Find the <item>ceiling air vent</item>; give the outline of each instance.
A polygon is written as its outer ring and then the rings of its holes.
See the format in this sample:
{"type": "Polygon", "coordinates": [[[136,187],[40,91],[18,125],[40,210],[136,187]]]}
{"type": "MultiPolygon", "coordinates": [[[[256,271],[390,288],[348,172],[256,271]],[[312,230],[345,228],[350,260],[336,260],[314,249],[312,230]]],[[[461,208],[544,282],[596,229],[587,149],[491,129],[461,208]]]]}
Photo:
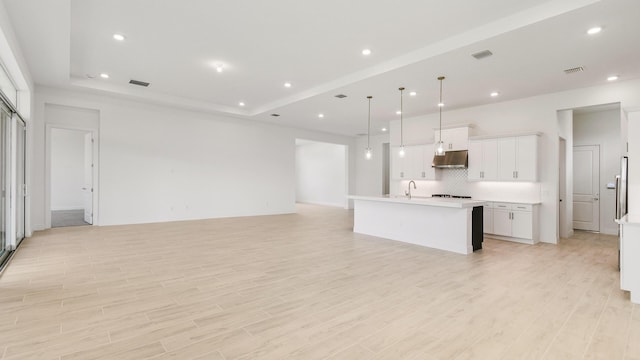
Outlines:
{"type": "Polygon", "coordinates": [[[135,85],[146,87],[147,87],[151,84],[150,83],[133,79],[129,81],[130,84],[135,85]]]}
{"type": "Polygon", "coordinates": [[[270,115],[270,116],[275,117],[279,117],[280,115],[281,114],[273,113],[271,114],[270,115]]]}
{"type": "Polygon", "coordinates": [[[564,72],[566,74],[571,74],[584,71],[584,68],[581,66],[572,68],[568,69],[565,69],[564,72]]]}
{"type": "Polygon", "coordinates": [[[341,98],[339,99],[345,98],[348,96],[343,94],[339,94],[334,96],[337,98],[341,98]]]}
{"type": "Polygon", "coordinates": [[[480,60],[487,57],[492,56],[493,54],[492,52],[488,50],[484,50],[473,54],[471,55],[478,60],[480,60]]]}

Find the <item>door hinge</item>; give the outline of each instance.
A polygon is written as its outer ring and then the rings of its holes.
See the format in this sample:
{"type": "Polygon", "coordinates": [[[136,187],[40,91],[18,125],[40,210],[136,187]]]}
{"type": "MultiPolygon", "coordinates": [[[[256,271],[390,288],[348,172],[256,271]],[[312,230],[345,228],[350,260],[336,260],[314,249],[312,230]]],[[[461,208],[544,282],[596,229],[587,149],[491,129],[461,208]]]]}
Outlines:
{"type": "Polygon", "coordinates": [[[22,196],[25,197],[27,196],[27,186],[26,184],[22,184],[22,196]]]}

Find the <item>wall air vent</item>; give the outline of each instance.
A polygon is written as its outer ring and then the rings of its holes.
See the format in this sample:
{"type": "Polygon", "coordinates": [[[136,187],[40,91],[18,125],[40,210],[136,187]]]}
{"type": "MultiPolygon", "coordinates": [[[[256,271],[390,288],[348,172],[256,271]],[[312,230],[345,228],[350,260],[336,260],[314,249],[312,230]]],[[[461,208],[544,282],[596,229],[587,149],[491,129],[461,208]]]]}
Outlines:
{"type": "Polygon", "coordinates": [[[564,72],[566,74],[571,74],[584,71],[584,68],[581,66],[572,68],[568,69],[565,69],[564,72]]]}
{"type": "Polygon", "coordinates": [[[129,81],[129,84],[136,85],[140,86],[147,87],[151,84],[150,83],[133,79],[129,81]]]}
{"type": "Polygon", "coordinates": [[[337,98],[341,98],[339,99],[345,98],[348,96],[343,94],[339,94],[334,96],[337,98]]]}
{"type": "Polygon", "coordinates": [[[488,50],[484,50],[473,54],[471,55],[478,60],[480,60],[487,57],[492,56],[493,54],[492,52],[488,50]]]}
{"type": "Polygon", "coordinates": [[[270,116],[275,117],[279,117],[280,115],[281,114],[273,113],[271,114],[270,115],[270,116]]]}

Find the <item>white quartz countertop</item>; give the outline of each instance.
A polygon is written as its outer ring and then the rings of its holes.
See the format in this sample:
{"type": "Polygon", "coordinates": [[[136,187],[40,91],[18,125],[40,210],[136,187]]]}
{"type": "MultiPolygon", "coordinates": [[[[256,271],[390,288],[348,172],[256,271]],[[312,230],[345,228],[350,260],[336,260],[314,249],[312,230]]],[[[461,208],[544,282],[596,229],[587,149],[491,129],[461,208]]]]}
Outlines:
{"type": "Polygon", "coordinates": [[[486,205],[487,201],[482,201],[467,199],[441,198],[421,197],[413,197],[410,199],[406,197],[382,196],[364,196],[350,195],[349,198],[355,200],[362,200],[382,202],[428,206],[454,208],[466,208],[486,205]]]}
{"type": "Polygon", "coordinates": [[[617,224],[626,225],[631,225],[640,226],[640,216],[638,215],[631,215],[627,214],[620,219],[615,220],[617,224]]]}
{"type": "Polygon", "coordinates": [[[539,201],[515,201],[517,200],[512,201],[492,200],[485,199],[481,201],[496,203],[500,203],[519,204],[535,205],[539,205],[542,203],[539,201]]]}

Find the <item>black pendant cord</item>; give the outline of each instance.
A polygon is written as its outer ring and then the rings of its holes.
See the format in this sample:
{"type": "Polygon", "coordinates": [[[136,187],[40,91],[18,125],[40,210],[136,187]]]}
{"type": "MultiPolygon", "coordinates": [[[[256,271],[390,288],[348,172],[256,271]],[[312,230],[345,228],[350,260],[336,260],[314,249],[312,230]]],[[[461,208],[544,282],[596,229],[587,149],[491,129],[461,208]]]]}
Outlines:
{"type": "Polygon", "coordinates": [[[400,115],[401,125],[400,123],[401,129],[401,148],[405,147],[404,146],[403,139],[403,90],[406,88],[402,87],[401,87],[399,88],[400,92],[400,115]]]}
{"type": "Polygon", "coordinates": [[[367,149],[370,150],[370,127],[371,109],[371,102],[372,96],[368,96],[368,133],[367,131],[368,138],[367,145],[367,149]]]}
{"type": "Polygon", "coordinates": [[[439,78],[440,82],[440,94],[439,105],[439,125],[440,129],[439,136],[439,143],[442,143],[441,137],[442,133],[442,109],[443,105],[442,100],[442,81],[444,78],[445,77],[441,77],[439,78]]]}

